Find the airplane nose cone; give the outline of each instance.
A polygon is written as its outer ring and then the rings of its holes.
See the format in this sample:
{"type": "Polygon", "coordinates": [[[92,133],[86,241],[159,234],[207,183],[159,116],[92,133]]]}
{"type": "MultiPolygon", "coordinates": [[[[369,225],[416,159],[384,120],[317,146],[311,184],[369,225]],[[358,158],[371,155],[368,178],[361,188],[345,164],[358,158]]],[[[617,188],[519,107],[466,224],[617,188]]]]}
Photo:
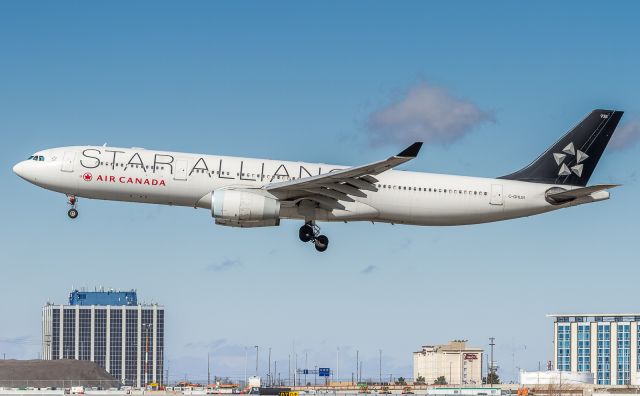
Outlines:
{"type": "Polygon", "coordinates": [[[31,183],[37,183],[37,177],[34,171],[33,166],[29,161],[23,161],[16,164],[13,168],[13,172],[23,179],[31,183]]]}
{"type": "Polygon", "coordinates": [[[24,161],[17,163],[13,168],[13,172],[17,175],[24,179],[25,179],[25,165],[24,161]]]}

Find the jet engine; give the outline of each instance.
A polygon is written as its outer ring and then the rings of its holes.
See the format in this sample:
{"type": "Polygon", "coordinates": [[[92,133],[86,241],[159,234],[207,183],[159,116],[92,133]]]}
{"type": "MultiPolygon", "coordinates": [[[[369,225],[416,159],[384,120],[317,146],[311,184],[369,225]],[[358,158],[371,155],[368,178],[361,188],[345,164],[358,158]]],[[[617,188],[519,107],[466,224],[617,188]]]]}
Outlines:
{"type": "Polygon", "coordinates": [[[279,216],[280,212],[280,202],[274,197],[267,195],[261,191],[255,192],[244,190],[223,189],[212,192],[212,200],[211,205],[212,215],[215,219],[216,224],[234,227],[255,227],[278,226],[280,222],[279,216]]]}

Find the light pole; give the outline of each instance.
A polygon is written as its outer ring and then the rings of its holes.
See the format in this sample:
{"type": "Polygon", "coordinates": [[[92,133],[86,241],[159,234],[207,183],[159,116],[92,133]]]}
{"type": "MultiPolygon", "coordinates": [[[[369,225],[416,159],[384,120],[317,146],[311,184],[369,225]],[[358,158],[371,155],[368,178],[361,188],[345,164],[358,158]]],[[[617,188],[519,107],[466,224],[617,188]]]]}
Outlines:
{"type": "Polygon", "coordinates": [[[148,363],[149,357],[148,348],[149,344],[148,339],[148,333],[153,324],[150,323],[144,323],[143,325],[145,329],[145,361],[144,376],[145,388],[148,383],[148,363]]]}
{"type": "Polygon", "coordinates": [[[271,347],[269,347],[268,352],[268,383],[270,387],[272,384],[271,365],[271,347]]]}
{"type": "Polygon", "coordinates": [[[247,372],[248,354],[248,348],[249,347],[245,346],[245,361],[244,376],[245,388],[247,385],[247,372]]]}
{"type": "MultiPolygon", "coordinates": [[[[308,352],[305,352],[305,368],[304,368],[308,373],[308,352]]],[[[307,381],[307,374],[304,374],[304,385],[306,386],[308,382],[307,381]]]]}
{"type": "Polygon", "coordinates": [[[258,375],[258,367],[259,351],[259,346],[257,345],[253,346],[256,348],[256,374],[255,372],[256,378],[258,375]]]}
{"type": "Polygon", "coordinates": [[[336,371],[334,380],[337,382],[339,381],[339,355],[340,349],[341,348],[337,347],[336,358],[336,371]]]}
{"type": "Polygon", "coordinates": [[[359,383],[359,350],[357,350],[356,353],[356,383],[359,383]]]}
{"type": "Polygon", "coordinates": [[[379,383],[382,384],[382,349],[379,349],[379,383]]]}
{"type": "Polygon", "coordinates": [[[489,338],[490,342],[491,351],[490,364],[490,370],[489,377],[490,387],[493,387],[494,376],[493,372],[494,368],[494,352],[495,340],[494,336],[489,338]]]}
{"type": "Polygon", "coordinates": [[[291,386],[291,354],[289,354],[288,359],[288,385],[291,386]]]}

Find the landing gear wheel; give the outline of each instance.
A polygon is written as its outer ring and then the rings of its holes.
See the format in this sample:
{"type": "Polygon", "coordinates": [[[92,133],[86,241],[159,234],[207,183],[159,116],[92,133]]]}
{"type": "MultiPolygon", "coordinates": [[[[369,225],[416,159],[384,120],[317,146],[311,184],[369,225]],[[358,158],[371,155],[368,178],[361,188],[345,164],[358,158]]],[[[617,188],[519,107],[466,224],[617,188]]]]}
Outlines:
{"type": "Polygon", "coordinates": [[[69,218],[73,219],[77,218],[78,214],[78,210],[76,208],[77,202],[77,198],[73,195],[67,195],[68,200],[68,204],[72,207],[69,209],[68,214],[69,218]]]}
{"type": "Polygon", "coordinates": [[[299,233],[299,239],[303,242],[308,242],[314,239],[314,230],[312,226],[308,224],[305,224],[300,228],[299,233]]]}
{"type": "Polygon", "coordinates": [[[316,250],[320,252],[324,252],[328,247],[329,240],[328,239],[325,235],[320,235],[315,238],[314,244],[316,249],[316,250]]]}
{"type": "Polygon", "coordinates": [[[320,235],[320,229],[313,220],[309,220],[299,230],[299,239],[303,242],[313,242],[316,250],[320,252],[324,252],[328,247],[329,239],[324,235],[320,235]]]}

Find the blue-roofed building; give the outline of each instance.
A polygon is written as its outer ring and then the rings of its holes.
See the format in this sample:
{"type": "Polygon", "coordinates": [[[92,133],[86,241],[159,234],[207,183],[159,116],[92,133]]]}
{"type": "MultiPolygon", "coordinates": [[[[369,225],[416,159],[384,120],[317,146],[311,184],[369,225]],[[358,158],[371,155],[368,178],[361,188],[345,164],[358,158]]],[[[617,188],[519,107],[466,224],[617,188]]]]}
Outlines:
{"type": "Polygon", "coordinates": [[[98,291],[85,291],[73,290],[69,296],[69,305],[79,305],[83,306],[98,305],[123,306],[133,306],[137,305],[137,293],[135,290],[127,291],[104,290],[98,291]]]}
{"type": "Polygon", "coordinates": [[[123,385],[139,387],[152,383],[164,384],[164,307],[155,303],[149,304],[139,304],[135,290],[127,291],[104,290],[96,291],[74,290],[69,294],[68,305],[56,305],[50,302],[42,308],[42,344],[44,360],[71,359],[92,361],[101,366],[123,385]]]}

